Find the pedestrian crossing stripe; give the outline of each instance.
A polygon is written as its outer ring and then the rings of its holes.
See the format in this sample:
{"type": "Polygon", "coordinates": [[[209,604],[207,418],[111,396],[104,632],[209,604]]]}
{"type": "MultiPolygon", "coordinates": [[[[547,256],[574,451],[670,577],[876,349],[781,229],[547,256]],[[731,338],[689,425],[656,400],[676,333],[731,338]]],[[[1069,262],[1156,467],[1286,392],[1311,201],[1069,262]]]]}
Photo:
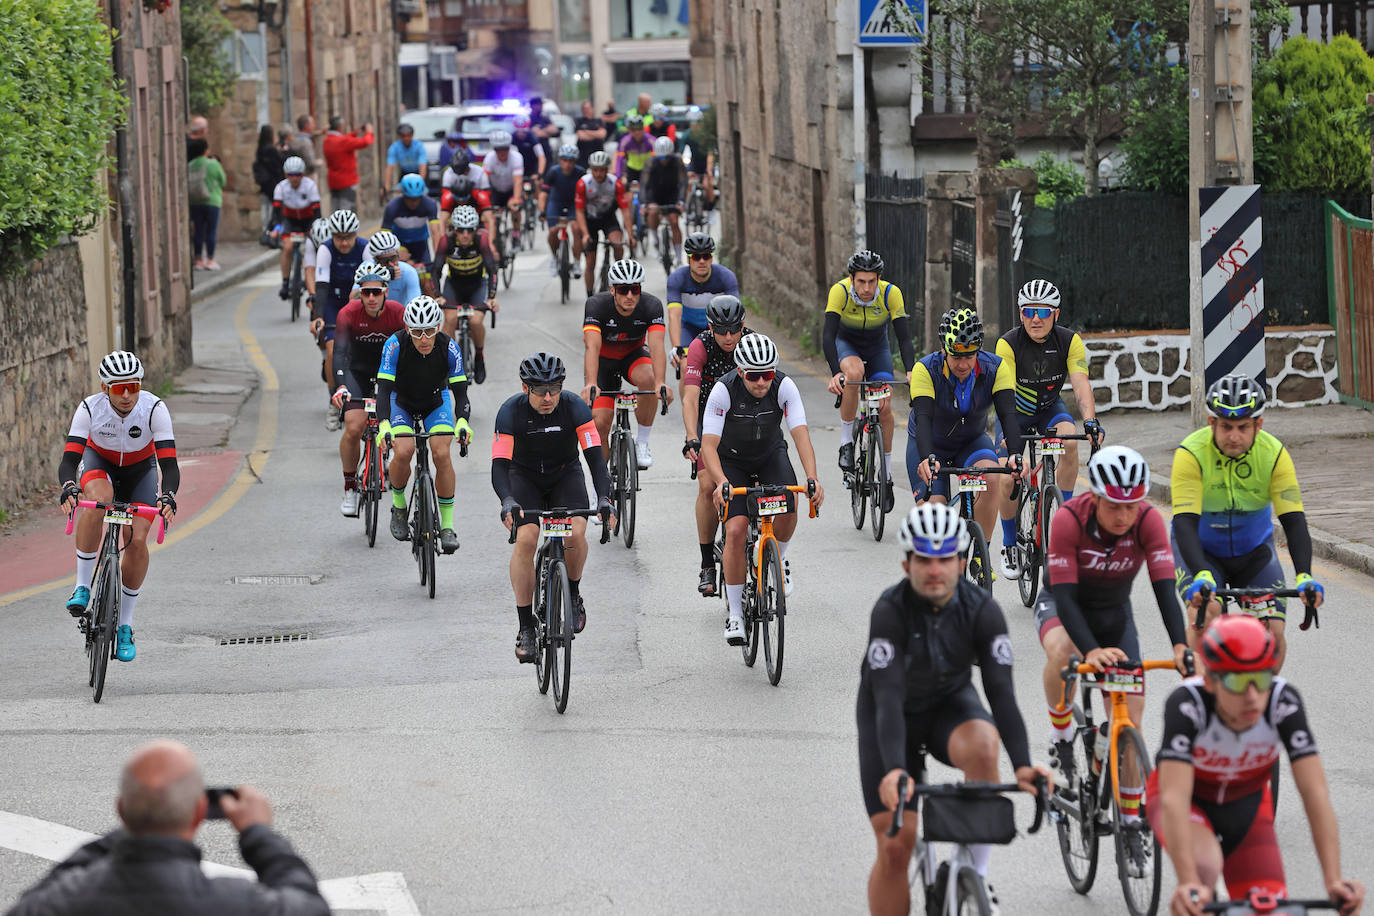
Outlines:
{"type": "Polygon", "coordinates": [[[920,36],[913,37],[908,31],[909,24],[914,24],[918,32],[925,32],[925,1],[907,0],[907,15],[901,16],[894,13],[890,0],[865,0],[859,4],[861,23],[859,41],[861,45],[907,45],[920,43],[920,36]]]}

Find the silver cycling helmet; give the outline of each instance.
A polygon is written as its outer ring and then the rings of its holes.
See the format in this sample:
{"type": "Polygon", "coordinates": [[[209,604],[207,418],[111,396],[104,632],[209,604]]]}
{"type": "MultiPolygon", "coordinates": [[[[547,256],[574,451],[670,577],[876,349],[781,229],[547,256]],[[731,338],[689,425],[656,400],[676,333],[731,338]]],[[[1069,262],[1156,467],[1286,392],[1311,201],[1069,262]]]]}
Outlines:
{"type": "Polygon", "coordinates": [[[778,361],[778,355],[776,347],[769,337],[755,331],[742,337],[734,350],[734,362],[741,371],[763,371],[776,368],[778,361]]]}

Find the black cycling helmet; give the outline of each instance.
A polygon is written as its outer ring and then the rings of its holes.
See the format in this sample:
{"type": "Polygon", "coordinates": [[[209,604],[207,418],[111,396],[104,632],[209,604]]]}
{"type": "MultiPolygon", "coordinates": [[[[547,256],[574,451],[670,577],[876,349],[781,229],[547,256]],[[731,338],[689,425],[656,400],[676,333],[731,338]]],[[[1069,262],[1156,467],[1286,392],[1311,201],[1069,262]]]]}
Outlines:
{"type": "Polygon", "coordinates": [[[706,308],[706,316],[712,329],[724,333],[741,329],[745,318],[745,309],[737,296],[723,293],[712,298],[706,308]]]}
{"type": "Polygon", "coordinates": [[[468,171],[471,164],[471,159],[466,147],[460,147],[454,150],[451,160],[450,166],[457,175],[465,175],[468,171]]]}
{"type": "Polygon", "coordinates": [[[715,241],[708,233],[698,232],[688,236],[684,243],[684,251],[689,255],[714,252],[716,245],[715,241]]]}
{"type": "Polygon", "coordinates": [[[452,192],[454,196],[461,199],[471,197],[474,190],[474,183],[471,178],[466,175],[459,175],[453,182],[452,192]]]}
{"type": "Polygon", "coordinates": [[[563,361],[554,355],[541,351],[526,357],[519,366],[519,374],[522,381],[528,385],[547,385],[562,382],[566,377],[566,371],[563,361]]]}
{"type": "Polygon", "coordinates": [[[872,271],[881,275],[885,266],[882,257],[875,252],[864,248],[854,253],[848,261],[847,272],[851,275],[860,271],[872,271]]]}
{"type": "Polygon", "coordinates": [[[965,353],[972,352],[981,348],[984,337],[984,329],[980,317],[970,308],[951,309],[944,313],[939,328],[937,336],[946,352],[965,353]]]}
{"type": "Polygon", "coordinates": [[[1267,398],[1263,387],[1247,376],[1239,373],[1233,373],[1219,379],[1210,386],[1205,395],[1205,406],[1211,416],[1220,418],[1237,419],[1262,416],[1267,398]]]}

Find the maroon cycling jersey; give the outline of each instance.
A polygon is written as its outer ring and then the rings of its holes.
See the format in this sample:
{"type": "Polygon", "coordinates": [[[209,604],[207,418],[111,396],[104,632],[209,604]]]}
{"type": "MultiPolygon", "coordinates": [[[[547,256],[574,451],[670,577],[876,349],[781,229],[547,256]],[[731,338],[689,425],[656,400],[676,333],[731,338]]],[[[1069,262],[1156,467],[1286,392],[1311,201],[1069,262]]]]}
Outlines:
{"type": "Polygon", "coordinates": [[[601,337],[600,359],[621,359],[643,346],[649,333],[664,333],[666,329],[663,304],[655,295],[641,292],[639,301],[629,316],[623,315],[615,307],[613,291],[608,291],[591,295],[585,302],[583,332],[593,331],[601,337]]]}
{"type": "Polygon", "coordinates": [[[387,300],[381,313],[375,318],[366,313],[362,300],[354,300],[344,307],[337,315],[333,364],[336,386],[343,385],[349,389],[351,396],[358,398],[371,390],[371,382],[380,365],[383,346],[389,337],[404,330],[404,305],[394,300],[387,300]]]}
{"type": "Polygon", "coordinates": [[[1156,761],[1172,760],[1191,764],[1194,769],[1193,798],[1206,802],[1225,803],[1262,791],[1269,779],[1281,747],[1286,750],[1290,763],[1318,752],[1309,728],[1302,700],[1296,689],[1280,677],[1275,678],[1268,705],[1258,722],[1243,732],[1235,732],[1222,723],[1215,710],[1215,696],[1203,689],[1201,677],[1187,679],[1170,694],[1165,704],[1163,741],[1156,761]]]}
{"type": "Polygon", "coordinates": [[[1173,555],[1168,533],[1161,513],[1142,499],[1138,504],[1137,520],[1126,533],[1116,538],[1099,530],[1093,509],[1091,493],[1083,493],[1069,500],[1056,512],[1052,525],[1047,579],[1050,585],[1075,584],[1080,586],[1076,597],[1084,611],[1105,610],[1129,605],[1131,585],[1138,570],[1147,565],[1151,581],[1174,578],[1173,555]]]}

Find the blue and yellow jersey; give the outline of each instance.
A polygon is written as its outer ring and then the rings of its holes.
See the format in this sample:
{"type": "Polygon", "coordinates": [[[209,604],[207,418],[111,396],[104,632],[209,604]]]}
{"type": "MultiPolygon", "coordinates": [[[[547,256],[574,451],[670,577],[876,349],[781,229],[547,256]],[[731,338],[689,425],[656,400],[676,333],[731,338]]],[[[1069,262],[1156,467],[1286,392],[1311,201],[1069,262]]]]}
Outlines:
{"type": "MultiPolygon", "coordinates": [[[[917,361],[913,371],[910,390],[913,399],[930,398],[934,399],[933,430],[936,437],[948,444],[961,445],[986,432],[988,410],[992,407],[994,393],[1015,388],[1015,379],[1007,360],[981,349],[973,371],[965,382],[959,382],[947,366],[944,351],[936,351],[917,361]]],[[[909,433],[914,436],[916,411],[922,407],[918,404],[910,415],[908,423],[909,433]]]]}
{"type": "Polygon", "coordinates": [[[995,353],[1010,365],[1016,382],[1016,412],[1025,416],[1036,416],[1059,401],[1059,393],[1068,377],[1076,373],[1088,374],[1088,365],[1084,343],[1078,333],[1059,325],[1054,325],[1043,341],[1034,341],[1020,324],[998,338],[995,353]]]}
{"type": "Polygon", "coordinates": [[[885,339],[888,324],[894,319],[906,316],[901,290],[891,282],[879,280],[877,292],[872,302],[867,304],[857,303],[851,294],[852,284],[850,278],[846,277],[833,285],[829,292],[825,313],[835,312],[840,316],[841,332],[845,337],[857,343],[870,341],[880,336],[885,339]]]}
{"type": "Polygon", "coordinates": [[[1171,477],[1173,514],[1194,514],[1200,516],[1199,531],[1202,547],[1217,558],[1241,557],[1259,546],[1274,534],[1271,510],[1280,516],[1303,509],[1295,468],[1288,450],[1272,435],[1260,429],[1251,449],[1241,458],[1231,459],[1217,448],[1210,425],[1188,435],[1176,450],[1171,477]]]}

